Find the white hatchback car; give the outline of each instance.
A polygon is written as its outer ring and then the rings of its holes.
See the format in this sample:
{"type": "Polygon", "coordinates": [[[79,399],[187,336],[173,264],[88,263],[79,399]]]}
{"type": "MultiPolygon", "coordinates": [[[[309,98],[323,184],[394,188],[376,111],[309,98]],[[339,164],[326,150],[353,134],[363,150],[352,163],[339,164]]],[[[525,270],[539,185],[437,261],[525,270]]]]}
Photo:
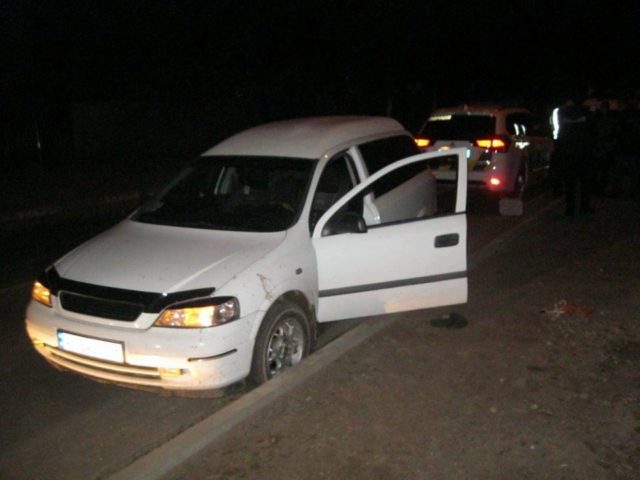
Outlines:
{"type": "MultiPolygon", "coordinates": [[[[479,106],[462,106],[439,109],[430,115],[415,139],[423,151],[442,151],[451,148],[462,147],[467,149],[469,187],[496,192],[509,196],[520,197],[527,186],[547,178],[553,146],[553,141],[545,123],[540,121],[524,108],[507,108],[493,105],[479,106]]],[[[451,180],[453,173],[442,168],[436,175],[439,180],[451,180]]]]}
{"type": "Polygon", "coordinates": [[[127,219],[64,256],[47,269],[34,285],[25,325],[36,350],[55,366],[101,380],[128,386],[186,391],[219,389],[248,377],[260,384],[299,361],[312,350],[317,323],[461,303],[467,300],[466,255],[466,169],[457,179],[456,188],[437,192],[432,170],[433,162],[457,164],[464,160],[464,150],[420,154],[411,135],[392,119],[376,117],[322,117],[271,123],[237,134],[198,157],[156,197],[144,204],[127,219]]]}

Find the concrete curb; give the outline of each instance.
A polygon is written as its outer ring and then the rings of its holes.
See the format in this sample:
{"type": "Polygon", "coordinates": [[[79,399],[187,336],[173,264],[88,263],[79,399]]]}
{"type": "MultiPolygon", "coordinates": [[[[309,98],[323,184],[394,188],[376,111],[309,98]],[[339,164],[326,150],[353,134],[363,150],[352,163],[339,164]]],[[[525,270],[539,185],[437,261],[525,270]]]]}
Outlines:
{"type": "Polygon", "coordinates": [[[337,339],[299,364],[272,380],[255,389],[193,426],[113,475],[108,480],[124,480],[128,479],[145,480],[158,479],[202,450],[214,441],[248,418],[293,389],[326,366],[332,363],[344,354],[393,323],[391,318],[364,322],[337,339]]]}
{"type": "MultiPolygon", "coordinates": [[[[139,458],[111,476],[107,480],[123,480],[127,479],[152,480],[160,479],[174,468],[186,461],[236,426],[295,388],[316,373],[371,337],[392,325],[396,321],[393,317],[364,322],[332,342],[277,378],[266,383],[224,407],[220,410],[184,431],[162,445],[139,458]]],[[[562,200],[555,200],[505,233],[469,256],[468,262],[470,271],[477,269],[479,265],[503,248],[506,244],[558,206],[562,200]]]]}

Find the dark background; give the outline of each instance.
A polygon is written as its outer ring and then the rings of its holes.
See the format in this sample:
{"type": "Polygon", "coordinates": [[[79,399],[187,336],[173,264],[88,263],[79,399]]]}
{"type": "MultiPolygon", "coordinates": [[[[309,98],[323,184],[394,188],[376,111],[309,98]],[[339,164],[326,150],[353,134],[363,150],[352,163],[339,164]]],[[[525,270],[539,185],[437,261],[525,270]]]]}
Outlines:
{"type": "Polygon", "coordinates": [[[392,115],[414,131],[433,108],[455,103],[485,101],[517,103],[543,113],[571,92],[585,93],[592,86],[603,95],[637,100],[640,4],[633,1],[584,2],[549,0],[511,1],[315,1],[239,0],[123,2],[7,0],[0,6],[3,58],[0,85],[2,155],[14,161],[34,161],[49,165],[65,165],[89,158],[103,162],[144,158],[189,158],[237,130],[278,118],[339,113],[392,115]]]}

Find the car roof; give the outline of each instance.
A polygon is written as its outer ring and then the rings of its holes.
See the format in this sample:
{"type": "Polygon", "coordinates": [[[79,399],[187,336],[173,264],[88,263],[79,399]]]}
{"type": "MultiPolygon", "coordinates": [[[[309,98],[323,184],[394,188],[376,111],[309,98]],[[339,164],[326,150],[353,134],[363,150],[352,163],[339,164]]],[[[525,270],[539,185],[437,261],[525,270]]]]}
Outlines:
{"type": "Polygon", "coordinates": [[[273,122],[249,129],[232,136],[206,151],[203,155],[241,155],[272,156],[317,159],[328,151],[367,137],[408,133],[399,122],[388,117],[366,116],[329,116],[325,117],[312,117],[273,122]]]}
{"type": "Polygon", "coordinates": [[[434,111],[430,116],[431,117],[436,115],[468,113],[469,114],[482,114],[495,116],[499,114],[518,112],[528,112],[528,110],[520,107],[507,107],[495,104],[463,104],[463,105],[441,108],[434,111]]]}

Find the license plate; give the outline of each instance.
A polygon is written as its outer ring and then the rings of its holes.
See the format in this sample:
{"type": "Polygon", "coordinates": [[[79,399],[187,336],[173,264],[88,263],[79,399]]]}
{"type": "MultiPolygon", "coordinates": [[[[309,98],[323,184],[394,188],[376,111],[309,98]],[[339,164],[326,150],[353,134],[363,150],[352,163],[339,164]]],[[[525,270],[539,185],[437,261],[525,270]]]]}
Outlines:
{"type": "Polygon", "coordinates": [[[122,343],[112,342],[89,337],[82,336],[63,331],[58,331],[57,335],[58,339],[58,347],[63,350],[86,356],[119,363],[124,363],[124,351],[122,343]]]}

